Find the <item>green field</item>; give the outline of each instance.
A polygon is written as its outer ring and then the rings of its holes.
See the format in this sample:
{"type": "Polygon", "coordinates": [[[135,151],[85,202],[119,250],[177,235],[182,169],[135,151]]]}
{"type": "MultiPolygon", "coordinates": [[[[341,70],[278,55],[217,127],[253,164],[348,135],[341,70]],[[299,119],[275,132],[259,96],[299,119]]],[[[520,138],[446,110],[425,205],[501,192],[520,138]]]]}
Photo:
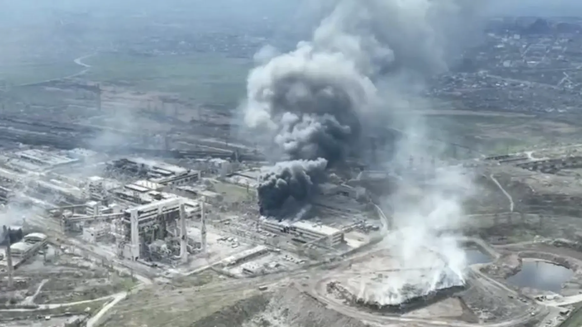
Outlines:
{"type": "Polygon", "coordinates": [[[472,148],[484,154],[502,154],[521,151],[531,148],[536,145],[549,145],[559,143],[567,143],[579,137],[581,130],[576,126],[561,122],[554,122],[536,117],[528,117],[507,115],[493,116],[468,114],[464,115],[456,114],[452,115],[445,114],[441,115],[424,116],[424,123],[429,127],[427,133],[430,138],[442,140],[472,148]]]}
{"type": "Polygon", "coordinates": [[[110,54],[102,54],[82,60],[92,66],[85,78],[95,81],[107,82],[120,84],[125,82],[139,90],[167,92],[176,93],[183,97],[188,98],[200,103],[230,105],[236,105],[245,96],[247,75],[252,67],[252,62],[243,59],[229,58],[218,55],[207,55],[203,54],[183,56],[137,56],[110,54]]]}
{"type": "Polygon", "coordinates": [[[21,64],[10,65],[6,64],[0,64],[0,87],[9,86],[15,86],[25,84],[40,82],[48,80],[62,78],[77,73],[83,69],[74,63],[73,59],[65,61],[21,64]]]}
{"type": "Polygon", "coordinates": [[[582,307],[578,307],[560,326],[561,327],[578,327],[582,326],[582,307]]]}

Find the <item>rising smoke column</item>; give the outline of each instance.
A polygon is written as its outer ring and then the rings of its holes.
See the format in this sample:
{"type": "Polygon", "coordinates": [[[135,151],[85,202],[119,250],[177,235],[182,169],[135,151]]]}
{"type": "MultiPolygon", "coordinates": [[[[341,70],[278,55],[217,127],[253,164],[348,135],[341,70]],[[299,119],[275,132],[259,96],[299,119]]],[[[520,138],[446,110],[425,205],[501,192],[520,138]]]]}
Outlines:
{"type": "Polygon", "coordinates": [[[327,160],[321,158],[314,160],[299,160],[279,162],[268,172],[263,177],[263,181],[258,189],[258,193],[260,200],[261,214],[266,214],[281,207],[286,200],[291,197],[298,201],[305,201],[312,193],[314,189],[314,183],[321,179],[327,166],[327,160]]]}
{"type": "MultiPolygon", "coordinates": [[[[465,7],[458,5],[463,0],[332,0],[333,10],[316,29],[311,40],[299,43],[295,51],[277,56],[252,70],[248,78],[247,91],[247,102],[243,108],[244,123],[264,139],[273,140],[278,157],[284,160],[305,160],[293,165],[294,172],[301,168],[307,176],[314,175],[309,170],[320,166],[308,163],[322,157],[330,166],[343,161],[347,155],[356,154],[365,121],[376,112],[387,109],[389,105],[378,90],[377,83],[390,74],[405,72],[417,74],[432,74],[446,70],[445,54],[447,46],[445,37],[451,29],[451,23],[465,7]]],[[[280,198],[280,194],[298,195],[302,190],[282,189],[304,184],[292,179],[303,174],[291,174],[283,179],[280,174],[286,171],[277,168],[262,177],[259,195],[260,203],[272,203],[266,198],[280,198]],[[276,180],[289,180],[284,185],[276,180]]]]}

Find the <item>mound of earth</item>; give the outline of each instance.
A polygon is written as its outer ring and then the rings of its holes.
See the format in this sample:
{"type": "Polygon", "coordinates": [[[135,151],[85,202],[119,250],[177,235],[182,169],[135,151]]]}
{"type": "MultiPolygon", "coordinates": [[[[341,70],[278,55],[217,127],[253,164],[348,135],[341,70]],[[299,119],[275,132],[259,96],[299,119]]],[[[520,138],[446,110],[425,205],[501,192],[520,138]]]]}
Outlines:
{"type": "Polygon", "coordinates": [[[250,327],[365,327],[369,326],[357,320],[342,315],[336,311],[330,310],[316,300],[303,293],[293,286],[278,290],[273,293],[265,293],[242,300],[233,305],[200,320],[192,325],[192,327],[231,327],[235,326],[250,327]]]}

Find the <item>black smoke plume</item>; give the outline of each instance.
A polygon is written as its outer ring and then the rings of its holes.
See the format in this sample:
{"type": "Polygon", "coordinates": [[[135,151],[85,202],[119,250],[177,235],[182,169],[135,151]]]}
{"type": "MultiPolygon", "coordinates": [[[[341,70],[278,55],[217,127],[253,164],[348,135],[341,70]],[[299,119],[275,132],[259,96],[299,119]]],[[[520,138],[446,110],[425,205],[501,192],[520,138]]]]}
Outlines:
{"type": "Polygon", "coordinates": [[[326,159],[320,158],[316,160],[299,160],[279,162],[267,173],[263,175],[258,190],[260,210],[262,215],[271,215],[277,212],[290,197],[298,202],[304,202],[314,195],[313,192],[316,190],[315,185],[323,176],[328,163],[326,159]]]}
{"type": "Polygon", "coordinates": [[[349,155],[358,153],[365,121],[371,121],[371,114],[381,108],[379,98],[387,96],[378,91],[375,82],[384,78],[386,74],[398,74],[405,70],[419,75],[436,73],[446,70],[446,52],[447,44],[443,35],[458,31],[456,18],[460,17],[478,1],[448,0],[433,1],[429,0],[329,0],[334,9],[315,30],[311,41],[299,43],[296,50],[275,57],[250,72],[247,85],[247,103],[243,108],[244,120],[247,127],[264,132],[255,134],[277,146],[279,159],[292,161],[281,163],[263,177],[259,190],[259,200],[262,209],[271,209],[283,204],[288,197],[305,198],[315,182],[310,177],[321,173],[321,163],[325,161],[324,168],[341,162],[349,155]]]}

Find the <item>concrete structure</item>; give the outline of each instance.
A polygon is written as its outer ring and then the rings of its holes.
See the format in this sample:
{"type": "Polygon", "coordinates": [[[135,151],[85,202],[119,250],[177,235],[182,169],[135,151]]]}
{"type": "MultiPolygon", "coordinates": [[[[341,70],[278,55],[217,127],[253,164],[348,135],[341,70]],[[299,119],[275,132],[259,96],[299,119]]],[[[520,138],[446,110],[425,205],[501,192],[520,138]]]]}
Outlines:
{"type": "Polygon", "coordinates": [[[103,178],[97,176],[93,176],[89,178],[89,181],[87,186],[89,199],[96,201],[101,202],[105,200],[105,192],[103,184],[103,178]]]}
{"type": "Polygon", "coordinates": [[[62,196],[68,201],[74,203],[82,203],[85,199],[86,193],[82,190],[76,187],[72,186],[57,185],[57,184],[51,182],[38,179],[30,180],[28,181],[30,186],[34,188],[39,192],[54,195],[62,196]]]}
{"type": "Polygon", "coordinates": [[[139,180],[135,182],[131,185],[136,185],[134,186],[145,188],[152,191],[160,191],[165,187],[162,184],[147,180],[139,180]]]}
{"type": "Polygon", "coordinates": [[[47,239],[47,235],[40,233],[31,233],[24,236],[23,241],[30,244],[35,244],[39,243],[46,242],[47,239]]]}
{"type": "Polygon", "coordinates": [[[87,215],[91,216],[95,216],[99,215],[101,210],[100,209],[101,206],[99,202],[95,201],[90,201],[86,203],[86,211],[87,215]]]}
{"type": "Polygon", "coordinates": [[[266,218],[262,218],[260,222],[260,229],[277,234],[290,234],[298,241],[303,243],[318,242],[325,242],[326,245],[330,247],[336,246],[342,243],[344,239],[344,234],[341,230],[321,224],[317,224],[307,221],[298,221],[290,223],[284,221],[280,222],[276,220],[266,218]]]}
{"type": "Polygon", "coordinates": [[[82,239],[87,242],[92,243],[94,243],[102,239],[108,235],[109,234],[111,234],[111,228],[107,228],[106,225],[102,224],[101,225],[95,226],[87,227],[83,229],[82,239]]]}
{"type": "Polygon", "coordinates": [[[12,195],[12,191],[10,188],[2,186],[0,186],[0,203],[7,203],[9,199],[12,195]]]}
{"type": "Polygon", "coordinates": [[[191,170],[165,163],[139,158],[131,158],[129,159],[122,159],[111,162],[107,165],[109,169],[127,172],[142,176],[147,176],[148,181],[164,185],[183,185],[195,182],[199,177],[198,171],[191,170]]]}
{"type": "Polygon", "coordinates": [[[183,220],[185,217],[181,214],[185,211],[180,209],[183,205],[182,198],[174,198],[160,201],[127,209],[124,213],[123,223],[128,226],[129,235],[129,244],[126,245],[123,251],[124,257],[136,260],[140,258],[140,235],[146,227],[153,226],[162,223],[163,227],[167,222],[179,219],[183,220]]]}
{"type": "Polygon", "coordinates": [[[232,266],[236,265],[241,264],[250,260],[266,254],[269,252],[269,249],[265,246],[260,245],[255,247],[238,253],[223,260],[224,266],[232,266]]]}
{"type": "Polygon", "coordinates": [[[16,152],[15,154],[18,158],[26,162],[29,162],[42,168],[52,168],[77,162],[80,160],[77,158],[73,158],[56,153],[33,149],[16,152]]]}
{"type": "Polygon", "coordinates": [[[200,203],[201,224],[201,247],[201,249],[203,254],[207,254],[207,239],[206,222],[205,201],[204,197],[200,203]]]}
{"type": "Polygon", "coordinates": [[[21,257],[26,256],[26,255],[34,246],[33,244],[27,243],[23,241],[12,244],[11,243],[10,250],[13,257],[21,257]]]}
{"type": "Polygon", "coordinates": [[[185,205],[181,202],[179,207],[180,213],[180,219],[179,223],[180,237],[180,259],[182,263],[187,263],[188,259],[187,240],[187,231],[186,222],[185,215],[186,217],[185,209],[185,205]]]}
{"type": "Polygon", "coordinates": [[[206,190],[203,190],[198,193],[203,199],[204,197],[204,202],[211,204],[216,205],[221,203],[223,199],[222,195],[218,193],[206,190]]]}
{"type": "Polygon", "coordinates": [[[258,188],[259,184],[258,180],[253,179],[245,176],[237,175],[236,174],[226,178],[225,181],[245,188],[254,190],[258,188]]]}

